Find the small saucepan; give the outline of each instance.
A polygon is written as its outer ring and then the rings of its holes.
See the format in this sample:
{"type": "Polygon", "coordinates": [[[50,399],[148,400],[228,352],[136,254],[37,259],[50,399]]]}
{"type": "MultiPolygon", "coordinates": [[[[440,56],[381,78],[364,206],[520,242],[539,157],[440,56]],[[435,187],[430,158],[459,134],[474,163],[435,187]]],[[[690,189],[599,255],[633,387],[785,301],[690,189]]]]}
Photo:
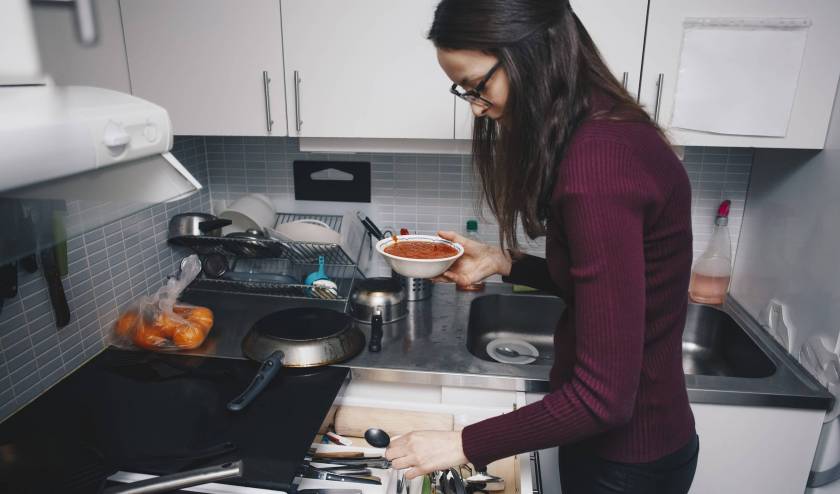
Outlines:
{"type": "Polygon", "coordinates": [[[184,213],[173,216],[169,222],[168,231],[168,238],[173,239],[186,236],[221,236],[222,228],[231,224],[231,220],[219,218],[211,214],[205,213],[184,213]]]}
{"type": "Polygon", "coordinates": [[[229,403],[227,407],[230,411],[241,411],[274,379],[281,367],[320,367],[344,361],[356,355],[363,349],[365,341],[363,333],[354,325],[351,317],[345,313],[323,308],[302,307],[278,311],[268,315],[256,322],[243,341],[242,346],[243,353],[248,357],[262,363],[257,373],[245,391],[229,403]]]}
{"type": "Polygon", "coordinates": [[[377,352],[381,350],[381,343],[383,335],[383,324],[394,322],[404,318],[407,314],[407,302],[406,293],[399,279],[391,277],[373,277],[356,281],[353,293],[351,294],[350,305],[353,318],[362,323],[371,325],[371,336],[368,348],[370,352],[377,352]]]}

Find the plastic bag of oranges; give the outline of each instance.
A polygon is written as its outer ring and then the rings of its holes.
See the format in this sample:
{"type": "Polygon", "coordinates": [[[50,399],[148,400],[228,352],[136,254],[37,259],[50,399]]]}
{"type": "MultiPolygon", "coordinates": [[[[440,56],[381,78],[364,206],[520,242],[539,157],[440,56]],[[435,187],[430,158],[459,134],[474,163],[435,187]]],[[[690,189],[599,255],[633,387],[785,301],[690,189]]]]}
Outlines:
{"type": "Polygon", "coordinates": [[[181,264],[181,272],[177,278],[172,278],[152,296],[144,296],[125,307],[115,323],[113,331],[115,343],[125,346],[133,345],[144,349],[166,351],[197,348],[202,344],[213,325],[213,313],[207,308],[177,303],[177,298],[202,269],[197,255],[191,255],[181,264]]]}

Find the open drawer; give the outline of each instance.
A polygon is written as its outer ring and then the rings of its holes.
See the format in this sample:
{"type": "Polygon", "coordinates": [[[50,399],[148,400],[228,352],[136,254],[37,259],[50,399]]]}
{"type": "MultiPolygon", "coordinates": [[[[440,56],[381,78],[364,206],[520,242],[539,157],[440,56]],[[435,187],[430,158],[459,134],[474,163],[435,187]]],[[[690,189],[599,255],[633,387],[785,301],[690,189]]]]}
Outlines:
{"type": "MultiPolygon", "coordinates": [[[[350,381],[342,388],[321,429],[321,433],[331,429],[354,442],[350,449],[370,447],[360,438],[368,427],[382,428],[394,436],[417,430],[442,430],[457,431],[472,423],[510,411],[525,404],[524,393],[431,385],[417,385],[364,381],[350,381]]],[[[505,479],[505,491],[495,491],[504,494],[537,494],[542,492],[541,468],[539,452],[523,454],[497,461],[488,466],[488,473],[505,479]]],[[[383,488],[377,492],[364,490],[365,494],[392,494],[396,491],[393,485],[389,490],[383,477],[383,488]]],[[[310,487],[308,483],[300,488],[346,488],[336,481],[328,487],[321,482],[315,487],[310,487]]],[[[343,448],[336,445],[319,445],[332,450],[343,448]]],[[[384,450],[371,449],[378,454],[384,450]]],[[[387,478],[391,473],[383,473],[387,478]]]]}

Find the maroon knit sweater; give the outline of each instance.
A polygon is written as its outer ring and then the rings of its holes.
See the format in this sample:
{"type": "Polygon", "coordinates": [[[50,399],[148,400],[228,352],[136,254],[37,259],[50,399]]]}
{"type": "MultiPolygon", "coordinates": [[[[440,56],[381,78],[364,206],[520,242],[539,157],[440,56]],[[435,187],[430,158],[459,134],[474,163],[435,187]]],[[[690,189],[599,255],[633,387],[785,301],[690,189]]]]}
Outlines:
{"type": "Polygon", "coordinates": [[[626,463],[650,462],[673,452],[686,444],[694,433],[694,420],[689,406],[681,358],[681,340],[686,317],[688,287],[692,257],[689,180],[680,161],[651,126],[640,123],[588,119],[575,133],[559,168],[552,199],[546,246],[546,259],[527,256],[514,262],[508,281],[550,290],[564,299],[568,308],[559,322],[554,336],[555,360],[550,376],[551,393],[539,402],[466,427],[462,433],[464,453],[473,464],[480,465],[518,453],[574,443],[603,458],[626,463]]]}

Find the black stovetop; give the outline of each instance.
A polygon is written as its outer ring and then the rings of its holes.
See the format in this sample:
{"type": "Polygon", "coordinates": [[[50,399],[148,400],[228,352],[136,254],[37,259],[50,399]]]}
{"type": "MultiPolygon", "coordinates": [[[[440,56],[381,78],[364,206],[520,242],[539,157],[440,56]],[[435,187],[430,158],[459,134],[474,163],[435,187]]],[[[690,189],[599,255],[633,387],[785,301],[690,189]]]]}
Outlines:
{"type": "Polygon", "coordinates": [[[104,478],[118,470],[160,475],[242,458],[246,477],[229,483],[287,491],[302,460],[348,372],[347,369],[330,367],[314,370],[285,369],[253,403],[242,412],[228,412],[226,403],[244,389],[256,371],[257,363],[251,361],[125,351],[109,348],[9,419],[0,424],[0,493],[97,493],[104,478]]]}

